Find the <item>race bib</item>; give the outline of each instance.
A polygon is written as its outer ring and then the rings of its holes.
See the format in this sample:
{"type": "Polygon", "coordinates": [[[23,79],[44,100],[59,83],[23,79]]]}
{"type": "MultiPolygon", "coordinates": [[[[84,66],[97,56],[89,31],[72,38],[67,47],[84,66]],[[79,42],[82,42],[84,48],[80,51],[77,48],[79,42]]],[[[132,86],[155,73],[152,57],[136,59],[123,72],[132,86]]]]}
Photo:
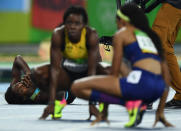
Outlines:
{"type": "Polygon", "coordinates": [[[158,54],[158,52],[152,40],[144,33],[139,31],[140,32],[136,32],[136,37],[138,44],[140,48],[143,53],[149,53],[158,54]]]}
{"type": "Polygon", "coordinates": [[[141,76],[142,72],[140,71],[131,71],[128,76],[127,78],[127,82],[130,83],[135,84],[139,83],[141,76]]]}

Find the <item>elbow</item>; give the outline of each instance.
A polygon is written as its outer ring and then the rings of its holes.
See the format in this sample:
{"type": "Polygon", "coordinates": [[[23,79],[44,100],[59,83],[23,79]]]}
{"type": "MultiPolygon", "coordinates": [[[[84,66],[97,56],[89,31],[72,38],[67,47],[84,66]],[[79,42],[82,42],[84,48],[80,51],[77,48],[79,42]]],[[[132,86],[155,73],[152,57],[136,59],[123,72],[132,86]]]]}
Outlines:
{"type": "Polygon", "coordinates": [[[16,64],[20,63],[23,59],[21,55],[17,55],[14,60],[14,64],[16,64]]]}

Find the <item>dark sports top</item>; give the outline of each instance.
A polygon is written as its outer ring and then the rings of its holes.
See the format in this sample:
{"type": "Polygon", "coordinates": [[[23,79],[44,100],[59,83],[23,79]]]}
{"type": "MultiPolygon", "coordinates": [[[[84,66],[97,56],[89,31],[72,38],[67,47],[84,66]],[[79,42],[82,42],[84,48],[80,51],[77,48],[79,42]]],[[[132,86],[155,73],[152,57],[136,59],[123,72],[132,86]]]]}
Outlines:
{"type": "Polygon", "coordinates": [[[137,61],[141,60],[142,59],[148,58],[152,58],[157,60],[160,61],[160,56],[159,58],[158,52],[154,44],[147,34],[139,30],[135,30],[136,39],[137,39],[136,41],[128,45],[124,46],[124,54],[126,58],[130,61],[132,65],[137,61]]]}

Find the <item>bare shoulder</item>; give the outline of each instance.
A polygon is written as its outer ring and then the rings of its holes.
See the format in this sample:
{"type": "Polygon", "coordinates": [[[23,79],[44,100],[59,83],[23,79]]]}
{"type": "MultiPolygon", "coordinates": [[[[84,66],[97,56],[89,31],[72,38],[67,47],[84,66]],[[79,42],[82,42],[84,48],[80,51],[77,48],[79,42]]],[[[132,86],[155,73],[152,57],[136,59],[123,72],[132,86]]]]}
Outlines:
{"type": "Polygon", "coordinates": [[[114,41],[115,39],[119,41],[121,40],[125,40],[123,39],[128,38],[128,34],[127,36],[128,31],[126,27],[124,27],[120,29],[114,34],[114,41]]]}
{"type": "Polygon", "coordinates": [[[126,35],[128,31],[126,27],[124,27],[120,29],[115,33],[115,35],[113,36],[118,37],[125,37],[126,36],[125,33],[126,35]]]}
{"type": "Polygon", "coordinates": [[[95,34],[93,35],[97,35],[96,29],[89,26],[86,26],[86,28],[88,35],[95,34]]]}
{"type": "Polygon", "coordinates": [[[98,44],[98,35],[95,29],[88,26],[86,26],[86,30],[87,32],[86,37],[88,45],[94,47],[98,45],[97,42],[98,44]]]}
{"type": "Polygon", "coordinates": [[[61,44],[63,39],[62,37],[63,35],[62,34],[64,33],[65,27],[63,24],[62,26],[55,28],[52,35],[52,42],[50,42],[54,45],[58,45],[57,46],[61,44]]]}
{"type": "Polygon", "coordinates": [[[122,28],[115,33],[114,37],[114,41],[116,41],[118,43],[122,43],[123,45],[127,45],[136,41],[136,39],[134,31],[135,28],[129,27],[124,27],[122,28]]]}
{"type": "Polygon", "coordinates": [[[53,32],[53,35],[58,35],[59,33],[59,35],[63,33],[65,29],[65,26],[63,24],[62,26],[55,28],[53,32]]]}

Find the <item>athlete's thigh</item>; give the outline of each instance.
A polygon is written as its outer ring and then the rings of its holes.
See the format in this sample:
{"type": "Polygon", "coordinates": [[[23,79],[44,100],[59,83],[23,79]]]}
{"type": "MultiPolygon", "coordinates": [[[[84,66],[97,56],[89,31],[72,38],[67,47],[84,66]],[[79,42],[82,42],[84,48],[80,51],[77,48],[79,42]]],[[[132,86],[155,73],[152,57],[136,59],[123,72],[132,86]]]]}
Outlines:
{"type": "Polygon", "coordinates": [[[107,75],[98,75],[96,76],[92,76],[83,78],[75,81],[75,84],[77,84],[77,86],[80,90],[83,89],[91,89],[103,92],[108,94],[117,96],[121,96],[120,84],[119,83],[119,78],[113,76],[107,75]]]}

